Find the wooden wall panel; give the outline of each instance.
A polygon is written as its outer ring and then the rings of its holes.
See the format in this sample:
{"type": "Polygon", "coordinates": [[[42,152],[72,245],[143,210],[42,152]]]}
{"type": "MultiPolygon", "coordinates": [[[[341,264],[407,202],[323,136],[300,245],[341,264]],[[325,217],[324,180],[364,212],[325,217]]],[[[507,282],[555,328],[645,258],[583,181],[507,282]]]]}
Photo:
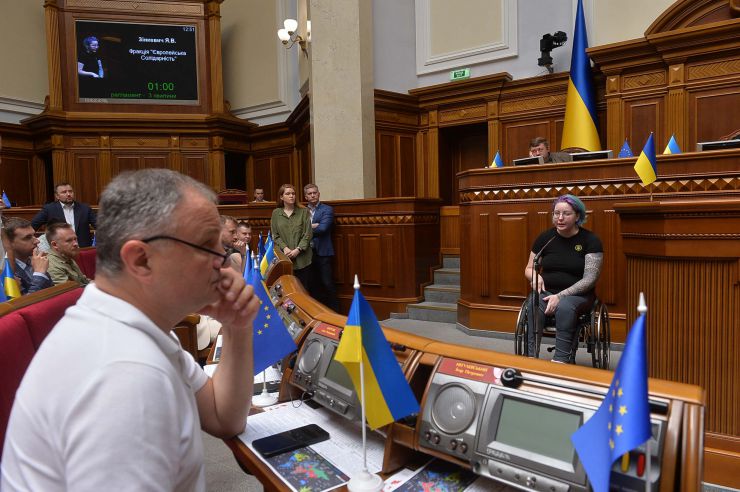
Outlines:
{"type": "Polygon", "coordinates": [[[647,140],[649,133],[654,132],[656,152],[664,147],[667,142],[663,143],[663,113],[664,103],[663,98],[652,97],[654,98],[644,99],[633,101],[628,101],[625,103],[626,119],[626,129],[629,141],[632,145],[634,154],[638,155],[647,140]]]}
{"type": "Polygon", "coordinates": [[[271,166],[274,178],[273,179],[273,186],[276,191],[284,184],[290,183],[296,187],[297,200],[303,200],[303,195],[302,184],[296,178],[299,176],[295,176],[291,168],[291,154],[279,155],[271,158],[271,166]]]}
{"type": "Polygon", "coordinates": [[[377,162],[376,167],[377,172],[376,175],[377,191],[378,197],[389,197],[396,196],[396,185],[397,181],[396,172],[396,165],[398,160],[395,135],[384,132],[377,134],[376,147],[376,158],[377,162]]]}
{"type": "Polygon", "coordinates": [[[4,155],[0,154],[0,186],[7,194],[12,203],[16,206],[26,206],[32,204],[31,179],[32,174],[31,171],[32,157],[20,157],[4,155]]]}
{"type": "Polygon", "coordinates": [[[399,175],[399,182],[400,188],[396,196],[400,196],[411,197],[415,196],[415,187],[416,139],[415,135],[399,135],[398,139],[399,151],[398,153],[399,157],[398,163],[399,175]]]}
{"type": "Polygon", "coordinates": [[[95,153],[76,151],[72,151],[70,155],[74,172],[74,177],[71,181],[75,191],[75,199],[87,203],[97,203],[99,194],[102,190],[100,186],[100,171],[99,154],[95,153]]]}
{"type": "Polygon", "coordinates": [[[169,157],[166,153],[161,155],[142,155],[142,168],[170,168],[169,157]]]}
{"type": "MultiPolygon", "coordinates": [[[[690,142],[716,141],[731,132],[740,130],[740,126],[738,114],[740,114],[740,87],[733,87],[689,93],[689,128],[690,142]]],[[[682,148],[682,150],[694,150],[696,147],[682,148]]]]}
{"type": "Polygon", "coordinates": [[[543,120],[512,123],[503,123],[503,130],[504,135],[503,142],[503,147],[501,155],[506,166],[514,159],[529,156],[529,142],[534,138],[538,136],[549,136],[552,132],[552,122],[543,120]]]}
{"type": "Polygon", "coordinates": [[[528,214],[522,213],[497,213],[496,242],[496,257],[492,262],[495,266],[498,288],[497,295],[501,298],[515,298],[520,299],[527,294],[526,281],[523,286],[522,280],[531,245],[526,243],[529,225],[528,214]]]}
{"type": "Polygon", "coordinates": [[[127,171],[134,171],[142,168],[143,166],[142,159],[138,156],[128,155],[124,155],[113,153],[112,156],[112,166],[114,175],[127,171]]]}
{"type": "Polygon", "coordinates": [[[276,201],[278,188],[273,188],[271,174],[271,162],[269,157],[262,157],[260,158],[255,158],[253,162],[254,188],[263,188],[265,193],[265,200],[276,201]]]}
{"type": "Polygon", "coordinates": [[[458,206],[447,206],[440,209],[440,250],[441,254],[456,255],[460,254],[461,229],[460,220],[460,212],[458,206]]]}
{"type": "Polygon", "coordinates": [[[359,234],[359,258],[360,258],[358,274],[361,282],[365,285],[378,287],[383,285],[382,279],[383,275],[382,271],[384,266],[382,259],[392,255],[382,255],[381,252],[383,251],[380,234],[359,234]]]}
{"type": "Polygon", "coordinates": [[[182,172],[187,175],[201,182],[208,182],[207,164],[208,160],[208,156],[205,154],[189,154],[182,153],[181,158],[182,172]]]}

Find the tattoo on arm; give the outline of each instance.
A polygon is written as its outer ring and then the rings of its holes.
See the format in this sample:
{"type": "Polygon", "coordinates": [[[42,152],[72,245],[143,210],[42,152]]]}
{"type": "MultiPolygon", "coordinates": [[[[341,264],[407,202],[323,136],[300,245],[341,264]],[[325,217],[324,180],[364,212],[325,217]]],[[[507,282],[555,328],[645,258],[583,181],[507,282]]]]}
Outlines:
{"type": "Polygon", "coordinates": [[[557,295],[560,297],[583,294],[593,290],[599,277],[603,259],[603,253],[589,253],[585,255],[585,261],[583,278],[568,288],[562,291],[557,295]]]}

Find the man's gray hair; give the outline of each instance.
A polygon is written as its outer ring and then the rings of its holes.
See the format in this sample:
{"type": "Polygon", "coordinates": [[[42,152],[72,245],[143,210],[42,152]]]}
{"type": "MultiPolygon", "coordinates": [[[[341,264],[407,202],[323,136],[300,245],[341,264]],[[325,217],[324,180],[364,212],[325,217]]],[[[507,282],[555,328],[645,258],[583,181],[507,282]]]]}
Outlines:
{"type": "Polygon", "coordinates": [[[189,177],[174,171],[165,169],[145,169],[138,171],[121,173],[110,182],[100,197],[96,234],[96,269],[107,275],[115,276],[122,270],[123,264],[120,257],[120,250],[127,241],[134,239],[143,239],[154,235],[171,234],[179,225],[173,222],[172,217],[186,190],[191,189],[201,193],[207,200],[217,203],[216,194],[203,184],[189,177]]]}

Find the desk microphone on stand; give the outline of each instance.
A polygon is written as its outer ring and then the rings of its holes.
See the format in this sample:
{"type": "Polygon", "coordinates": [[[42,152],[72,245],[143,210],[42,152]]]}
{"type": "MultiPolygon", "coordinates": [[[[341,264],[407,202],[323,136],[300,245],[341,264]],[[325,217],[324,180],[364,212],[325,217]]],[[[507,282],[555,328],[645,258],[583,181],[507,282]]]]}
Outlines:
{"type": "MultiPolygon", "coordinates": [[[[533,259],[532,292],[530,310],[530,316],[532,316],[532,321],[531,325],[534,332],[535,344],[535,354],[537,349],[537,335],[539,332],[538,321],[538,317],[536,314],[539,304],[538,280],[539,274],[541,268],[540,261],[542,254],[546,248],[558,235],[556,232],[535,255],[533,259]]],[[[530,336],[529,323],[527,324],[526,337],[527,348],[526,355],[531,357],[535,355],[529,353],[529,340],[530,336]]]]}

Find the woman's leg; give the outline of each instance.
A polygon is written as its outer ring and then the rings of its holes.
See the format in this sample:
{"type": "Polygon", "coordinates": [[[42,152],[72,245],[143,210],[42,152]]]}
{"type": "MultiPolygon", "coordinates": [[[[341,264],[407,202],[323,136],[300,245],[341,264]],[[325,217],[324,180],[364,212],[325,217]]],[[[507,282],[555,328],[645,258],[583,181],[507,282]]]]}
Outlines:
{"type": "Polygon", "coordinates": [[[555,353],[552,360],[558,362],[570,363],[571,359],[571,355],[574,350],[574,338],[578,336],[578,318],[583,312],[587,312],[593,304],[595,296],[591,295],[581,296],[577,295],[575,296],[565,296],[559,302],[555,313],[556,329],[556,334],[555,353]]]}
{"type": "Polygon", "coordinates": [[[533,294],[528,299],[528,304],[526,307],[528,314],[527,320],[528,326],[528,335],[527,352],[525,355],[532,357],[538,357],[537,351],[538,347],[538,339],[540,339],[544,327],[545,319],[544,311],[548,302],[542,301],[542,297],[550,295],[547,291],[539,294],[537,301],[538,306],[534,311],[536,315],[532,315],[533,310],[531,304],[533,294]],[[537,333],[535,333],[535,321],[536,319],[537,333]]]}

